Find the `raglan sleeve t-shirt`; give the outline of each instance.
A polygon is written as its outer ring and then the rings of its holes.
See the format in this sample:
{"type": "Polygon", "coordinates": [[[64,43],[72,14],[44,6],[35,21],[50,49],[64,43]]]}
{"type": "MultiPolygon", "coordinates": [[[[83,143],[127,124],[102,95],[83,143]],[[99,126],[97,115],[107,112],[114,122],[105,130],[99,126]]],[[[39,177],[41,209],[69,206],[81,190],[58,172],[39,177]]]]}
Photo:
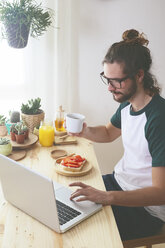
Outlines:
{"type": "MultiPolygon", "coordinates": [[[[112,116],[111,121],[112,125],[118,128],[121,128],[122,138],[124,149],[124,155],[115,167],[115,177],[117,181],[123,190],[133,190],[145,187],[152,186],[152,167],[156,167],[165,166],[165,99],[156,94],[152,99],[148,105],[141,110],[137,112],[132,112],[130,103],[122,103],[117,110],[116,113],[112,116]]],[[[163,219],[165,222],[165,208],[161,206],[162,210],[158,217],[162,219],[162,215],[164,215],[163,219]]],[[[152,207],[146,209],[148,210],[152,209],[150,213],[155,216],[155,211],[154,213],[152,207]]],[[[156,217],[158,211],[161,211],[155,208],[159,207],[155,205],[154,210],[156,209],[156,217]]]]}

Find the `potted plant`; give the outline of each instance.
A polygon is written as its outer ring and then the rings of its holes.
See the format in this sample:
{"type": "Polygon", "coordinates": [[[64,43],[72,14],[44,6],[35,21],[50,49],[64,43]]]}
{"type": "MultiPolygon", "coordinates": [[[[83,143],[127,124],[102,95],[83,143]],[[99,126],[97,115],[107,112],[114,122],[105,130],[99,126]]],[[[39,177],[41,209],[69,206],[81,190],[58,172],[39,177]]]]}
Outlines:
{"type": "Polygon", "coordinates": [[[6,125],[9,136],[10,134],[10,130],[12,125],[18,122],[20,122],[20,112],[18,111],[9,111],[9,113],[10,119],[6,121],[6,125]]]}
{"type": "Polygon", "coordinates": [[[24,143],[25,137],[24,127],[22,122],[19,122],[15,125],[16,133],[15,132],[16,141],[19,145],[20,144],[24,143]]]}
{"type": "Polygon", "coordinates": [[[5,125],[6,117],[4,115],[0,115],[0,136],[6,136],[7,134],[7,129],[5,125]]]}
{"type": "Polygon", "coordinates": [[[11,154],[12,150],[12,146],[10,140],[4,137],[0,138],[0,154],[2,154],[6,156],[9,156],[7,155],[11,154]]]}
{"type": "Polygon", "coordinates": [[[34,128],[35,127],[40,125],[40,121],[44,119],[44,115],[45,115],[43,110],[41,108],[40,110],[41,104],[41,99],[39,98],[34,99],[28,100],[28,103],[26,104],[22,104],[21,109],[21,116],[24,123],[29,129],[30,132],[33,132],[34,128]]]}
{"type": "Polygon", "coordinates": [[[41,3],[39,4],[34,1],[36,0],[15,0],[12,2],[9,0],[5,1],[1,1],[0,6],[0,21],[3,25],[2,33],[4,38],[7,38],[9,46],[16,48],[22,48],[26,47],[28,41],[29,33],[34,38],[41,36],[47,29],[51,24],[52,22],[52,13],[53,13],[51,9],[44,9],[41,5],[41,3]]]}
{"type": "Polygon", "coordinates": [[[23,123],[23,128],[25,136],[25,139],[28,139],[29,135],[29,131],[28,127],[24,124],[23,123]]]}
{"type": "Polygon", "coordinates": [[[16,141],[16,135],[14,135],[18,133],[17,132],[16,127],[15,129],[16,124],[12,124],[12,126],[10,128],[10,136],[12,141],[16,141]]]}

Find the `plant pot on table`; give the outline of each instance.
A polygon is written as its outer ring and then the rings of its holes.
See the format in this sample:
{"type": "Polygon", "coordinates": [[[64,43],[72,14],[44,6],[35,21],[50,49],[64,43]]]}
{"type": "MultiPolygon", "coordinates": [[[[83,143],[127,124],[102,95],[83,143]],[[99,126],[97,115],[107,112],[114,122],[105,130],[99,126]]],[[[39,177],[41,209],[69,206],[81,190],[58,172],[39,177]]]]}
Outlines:
{"type": "Polygon", "coordinates": [[[18,143],[19,144],[23,144],[25,139],[25,134],[15,134],[17,144],[18,143]]]}
{"type": "Polygon", "coordinates": [[[10,131],[10,136],[12,141],[16,141],[16,134],[10,131]]]}
{"type": "Polygon", "coordinates": [[[5,125],[0,125],[0,136],[6,136],[7,134],[7,129],[5,125]]]}
{"type": "Polygon", "coordinates": [[[30,138],[29,137],[29,129],[24,132],[25,138],[26,139],[30,138]]]}
{"type": "Polygon", "coordinates": [[[21,113],[21,116],[23,121],[27,127],[28,127],[30,132],[33,132],[34,128],[38,126],[39,126],[41,121],[45,119],[44,118],[45,114],[43,110],[40,109],[38,114],[36,114],[30,115],[32,114],[27,114],[21,113]]]}

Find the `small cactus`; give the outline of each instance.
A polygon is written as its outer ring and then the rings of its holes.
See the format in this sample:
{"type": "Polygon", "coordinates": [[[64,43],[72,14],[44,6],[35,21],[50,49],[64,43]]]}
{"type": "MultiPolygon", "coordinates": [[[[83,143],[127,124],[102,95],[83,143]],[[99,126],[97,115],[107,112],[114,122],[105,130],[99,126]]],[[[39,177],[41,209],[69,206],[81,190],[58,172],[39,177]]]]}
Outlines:
{"type": "Polygon", "coordinates": [[[23,127],[23,123],[22,122],[18,122],[15,126],[16,131],[17,129],[17,134],[19,135],[24,133],[23,127]]]}
{"type": "Polygon", "coordinates": [[[10,132],[15,133],[17,133],[17,131],[15,127],[16,125],[16,123],[12,124],[12,126],[10,128],[10,132]]]}
{"type": "Polygon", "coordinates": [[[0,145],[5,145],[10,143],[10,140],[4,137],[3,137],[1,138],[0,139],[0,145]]]}
{"type": "Polygon", "coordinates": [[[20,122],[20,112],[18,111],[11,111],[10,114],[10,121],[11,123],[15,123],[20,122]]]}

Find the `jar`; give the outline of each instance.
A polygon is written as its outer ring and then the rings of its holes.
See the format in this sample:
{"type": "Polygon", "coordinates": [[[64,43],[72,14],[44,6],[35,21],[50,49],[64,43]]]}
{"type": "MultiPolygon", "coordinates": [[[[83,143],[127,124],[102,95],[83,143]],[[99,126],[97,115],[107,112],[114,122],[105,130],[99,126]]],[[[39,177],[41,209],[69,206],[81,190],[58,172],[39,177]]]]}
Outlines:
{"type": "Polygon", "coordinates": [[[58,132],[61,132],[66,131],[64,127],[65,112],[64,111],[62,108],[62,106],[59,106],[59,108],[56,113],[55,122],[55,127],[58,132]]]}
{"type": "Polygon", "coordinates": [[[49,147],[53,145],[54,139],[54,133],[55,133],[54,131],[53,122],[48,120],[44,120],[46,121],[42,121],[39,129],[39,141],[41,145],[45,147],[49,147]]]}

